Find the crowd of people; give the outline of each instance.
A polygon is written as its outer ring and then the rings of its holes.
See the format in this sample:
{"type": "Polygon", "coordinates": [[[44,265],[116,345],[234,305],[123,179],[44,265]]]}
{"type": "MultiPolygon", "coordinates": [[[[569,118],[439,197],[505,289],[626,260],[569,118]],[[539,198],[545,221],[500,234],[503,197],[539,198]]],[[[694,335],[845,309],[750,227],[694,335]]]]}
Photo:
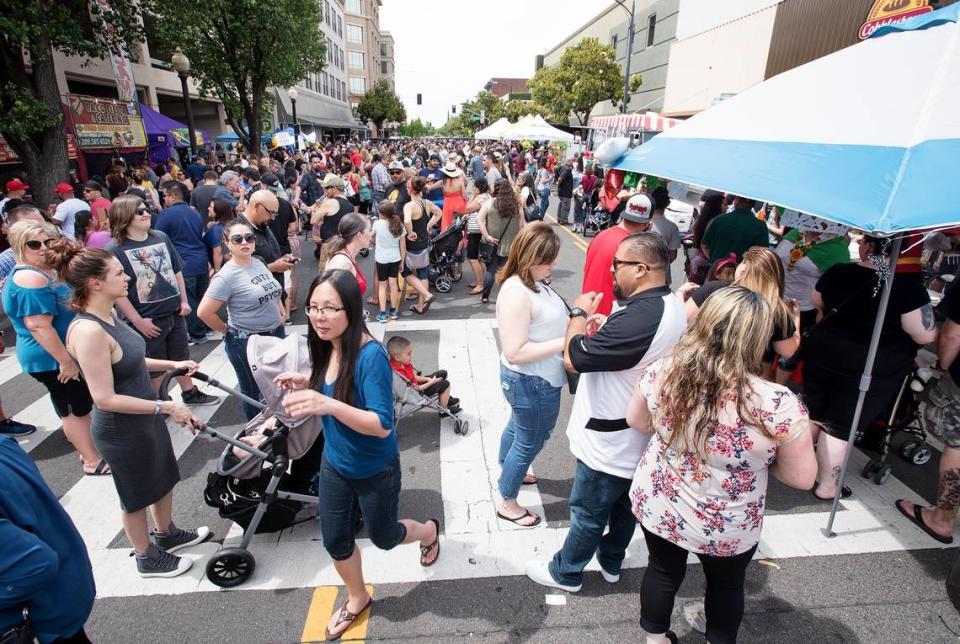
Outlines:
{"type": "MultiPolygon", "coordinates": [[[[470,268],[469,294],[485,304],[494,299],[500,338],[500,384],[511,413],[500,440],[497,516],[522,528],[538,526],[544,519],[518,503],[520,487],[538,482],[529,470],[557,425],[563,389],[575,396],[566,431],[575,464],[568,535],[553,557],[528,562],[525,574],[541,585],[577,593],[587,564],[596,556],[606,582],[616,583],[638,523],[650,554],[641,589],[640,623],[650,644],[676,641],[669,620],[690,552],[700,559],[708,582],[702,615],[709,642],[735,642],[744,609],[744,577],[760,538],[770,475],[823,501],[834,498],[883,285],[889,278],[889,240],[858,235],[859,258],[850,259],[850,230],[780,226],[772,205],[707,190],[684,248],[678,226],[664,215],[671,201],[666,184],[654,178],[624,176],[551,146],[490,146],[435,140],[331,145],[300,152],[279,150],[268,156],[196,157],[186,164],[112,164],[102,178],[58,184],[45,212],[31,204],[23,178],[9,180],[2,208],[7,249],[0,256],[3,308],[14,329],[18,364],[46,388],[86,476],[113,476],[137,570],[141,576],[176,577],[191,566],[174,552],[212,538],[207,527],[181,528],[173,523],[172,491],[180,476],[164,417],[192,430],[203,425],[190,408],[220,402],[194,385],[190,346],[221,337],[243,395],[262,400],[247,354],[248,339],[258,334],[284,338],[292,311],[305,308],[311,371],[278,375],[287,414],[322,417],[324,442],[318,477],[322,541],[347,589],[347,600],[330,618],[326,637],[336,640],[371,604],[354,535],[358,511],[377,548],[419,542],[421,566],[433,566],[440,557],[440,520],[398,519],[401,470],[393,406],[392,369],[456,414],[461,411],[444,372],[421,375],[413,370],[411,343],[400,335],[381,345],[366,325],[397,320],[406,301],[414,315],[427,315],[438,294],[432,291],[430,241],[453,227],[463,234],[455,262],[470,268]],[[550,285],[562,241],[545,217],[553,197],[558,200],[556,222],[582,234],[589,214],[603,209],[608,225],[591,240],[583,268],[582,294],[569,303],[550,285]],[[313,241],[317,265],[308,288],[301,294],[294,271],[313,241]],[[178,368],[181,403],[157,400],[159,377],[178,368]],[[677,256],[684,257],[685,284],[672,291],[677,256]],[[360,260],[373,248],[373,270],[365,273],[360,260]]],[[[941,310],[948,320],[940,335],[928,293],[914,275],[894,280],[871,384],[856,431],[865,432],[899,390],[921,347],[939,341],[947,412],[958,419],[955,377],[960,340],[960,292],[949,291],[941,310]]],[[[936,510],[898,501],[899,510],[934,538],[949,543],[960,497],[960,421],[948,427],[936,510]]],[[[35,624],[54,640],[84,642],[83,622],[64,618],[65,608],[35,603],[35,624]]],[[[0,434],[26,437],[37,428],[6,417],[0,407],[0,434]]],[[[16,614],[16,604],[0,599],[0,632],[16,614]]],[[[4,438],[0,440],[0,464],[22,460],[4,438]]],[[[0,522],[4,543],[27,539],[5,523],[0,522]]],[[[39,478],[33,465],[16,465],[23,479],[39,478]]],[[[52,526],[65,518],[44,498],[52,526]]],[[[244,402],[248,419],[259,410],[244,402]]]]}

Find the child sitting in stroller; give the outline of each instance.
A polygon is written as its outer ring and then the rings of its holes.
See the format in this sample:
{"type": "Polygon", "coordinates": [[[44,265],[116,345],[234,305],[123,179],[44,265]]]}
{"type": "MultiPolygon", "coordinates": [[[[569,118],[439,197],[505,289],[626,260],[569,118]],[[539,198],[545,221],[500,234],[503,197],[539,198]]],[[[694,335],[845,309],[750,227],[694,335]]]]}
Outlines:
{"type": "Polygon", "coordinates": [[[450,385],[446,370],[440,370],[424,376],[412,366],[413,349],[410,340],[402,336],[393,336],[388,341],[386,345],[392,368],[420,390],[419,391],[427,397],[437,395],[439,404],[454,415],[460,413],[459,399],[451,396],[450,385]]]}

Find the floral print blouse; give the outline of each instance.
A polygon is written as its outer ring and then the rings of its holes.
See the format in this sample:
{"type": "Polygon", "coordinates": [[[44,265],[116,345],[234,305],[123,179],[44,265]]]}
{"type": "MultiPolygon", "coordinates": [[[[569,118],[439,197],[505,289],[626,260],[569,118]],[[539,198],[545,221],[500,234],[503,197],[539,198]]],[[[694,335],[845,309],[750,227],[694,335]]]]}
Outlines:
{"type": "MultiPolygon", "coordinates": [[[[690,551],[715,556],[733,556],[746,551],[759,542],[768,480],[767,468],[774,463],[779,446],[796,438],[805,430],[808,413],[798,398],[785,387],[751,377],[753,394],[747,405],[749,412],[766,427],[772,438],[745,424],[737,414],[736,395],[732,390],[723,395],[724,406],[717,425],[707,443],[707,459],[702,459],[693,452],[680,452],[666,446],[673,429],[665,416],[659,423],[653,420],[655,433],[635,472],[630,493],[634,514],[646,529],[690,551]]],[[[664,358],[649,366],[641,376],[638,385],[652,416],[659,405],[658,375],[665,366],[664,358]]]]}

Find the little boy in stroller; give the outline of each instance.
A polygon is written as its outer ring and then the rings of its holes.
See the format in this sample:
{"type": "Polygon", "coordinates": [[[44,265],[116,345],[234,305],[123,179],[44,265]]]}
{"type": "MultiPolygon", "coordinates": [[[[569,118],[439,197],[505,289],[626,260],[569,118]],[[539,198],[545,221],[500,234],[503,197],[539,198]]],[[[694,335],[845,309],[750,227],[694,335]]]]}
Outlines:
{"type": "Polygon", "coordinates": [[[425,397],[437,396],[440,406],[454,416],[460,413],[459,399],[451,396],[450,383],[447,379],[447,371],[441,370],[424,376],[412,366],[413,348],[410,340],[402,336],[393,336],[388,341],[386,345],[392,368],[419,391],[425,397]]]}

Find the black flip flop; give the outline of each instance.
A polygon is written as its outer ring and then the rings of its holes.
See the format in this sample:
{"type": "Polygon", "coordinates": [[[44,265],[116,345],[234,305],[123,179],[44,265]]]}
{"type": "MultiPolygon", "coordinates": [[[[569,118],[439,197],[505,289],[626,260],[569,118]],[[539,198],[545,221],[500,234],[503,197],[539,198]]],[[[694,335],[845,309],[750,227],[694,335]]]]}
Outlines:
{"type": "Polygon", "coordinates": [[[953,543],[953,537],[945,537],[934,532],[922,519],[922,507],[914,502],[912,515],[906,511],[901,504],[904,499],[899,499],[894,503],[899,512],[906,517],[929,536],[942,544],[949,545],[953,543]]]}
{"type": "Polygon", "coordinates": [[[433,302],[435,298],[435,296],[433,296],[425,301],[421,309],[421,314],[425,314],[429,309],[433,302]]]}
{"type": "MultiPolygon", "coordinates": [[[[820,496],[815,493],[816,485],[810,489],[812,496],[818,500],[827,502],[832,501],[834,497],[830,497],[826,498],[820,496]]],[[[852,496],[852,490],[848,487],[844,485],[841,491],[841,499],[846,499],[852,496]]]]}
{"type": "Polygon", "coordinates": [[[440,531],[440,522],[436,519],[428,519],[428,522],[434,523],[436,527],[437,535],[433,543],[432,543],[427,546],[420,546],[421,555],[420,556],[420,563],[422,567],[429,567],[436,563],[439,558],[440,552],[440,545],[439,541],[440,531]],[[435,549],[436,554],[431,562],[425,563],[423,559],[435,549]]]}
{"type": "Polygon", "coordinates": [[[534,515],[529,510],[525,510],[524,514],[513,518],[505,516],[498,511],[496,513],[499,518],[510,522],[524,528],[534,527],[540,524],[542,520],[541,516],[534,515]],[[524,524],[519,522],[529,516],[536,516],[536,521],[530,524],[524,524]]]}
{"type": "Polygon", "coordinates": [[[325,636],[327,641],[335,641],[340,639],[349,629],[351,624],[362,614],[370,609],[374,599],[370,597],[367,603],[359,610],[355,613],[350,612],[347,607],[349,600],[345,601],[341,608],[340,607],[336,626],[338,627],[342,624],[346,623],[347,625],[343,630],[336,634],[331,633],[329,628],[325,628],[325,636]]]}
{"type": "Polygon", "coordinates": [[[112,471],[106,471],[109,470],[109,466],[105,460],[101,459],[94,470],[91,472],[86,472],[84,469],[84,475],[89,476],[108,476],[112,475],[112,471]]]}

